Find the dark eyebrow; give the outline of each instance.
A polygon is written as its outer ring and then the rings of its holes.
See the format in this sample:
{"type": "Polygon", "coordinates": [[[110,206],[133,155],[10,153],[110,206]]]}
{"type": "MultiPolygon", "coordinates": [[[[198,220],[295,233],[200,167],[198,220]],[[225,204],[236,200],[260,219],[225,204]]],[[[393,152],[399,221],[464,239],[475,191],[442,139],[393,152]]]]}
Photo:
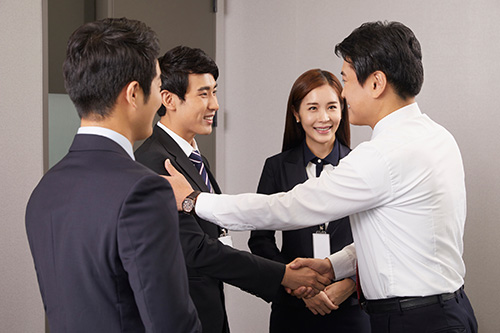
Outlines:
{"type": "MultiPolygon", "coordinates": [[[[308,102],[310,103],[306,103],[306,105],[319,105],[319,103],[315,102],[308,102]]],[[[332,104],[337,104],[340,102],[335,101],[331,101],[327,103],[327,105],[332,104]]]]}
{"type": "MultiPolygon", "coordinates": [[[[213,89],[209,86],[204,86],[200,87],[197,91],[199,92],[208,90],[213,89]]],[[[214,84],[216,85],[212,88],[215,89],[216,89],[218,85],[219,84],[214,84]]]]}

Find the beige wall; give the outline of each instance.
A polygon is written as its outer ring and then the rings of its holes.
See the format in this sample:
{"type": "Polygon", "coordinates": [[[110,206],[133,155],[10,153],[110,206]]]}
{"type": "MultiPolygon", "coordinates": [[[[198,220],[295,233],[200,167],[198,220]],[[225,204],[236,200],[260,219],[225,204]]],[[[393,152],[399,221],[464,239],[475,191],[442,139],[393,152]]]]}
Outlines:
{"type": "MultiPolygon", "coordinates": [[[[500,57],[500,3],[496,0],[480,0],[472,2],[464,0],[418,1],[411,0],[349,1],[316,0],[312,1],[289,0],[285,1],[234,1],[225,1],[224,11],[219,13],[218,19],[224,21],[223,37],[224,43],[223,49],[217,49],[218,56],[223,51],[222,71],[226,77],[221,87],[225,95],[221,111],[225,112],[224,155],[217,166],[224,163],[225,173],[218,172],[218,179],[227,193],[255,191],[265,158],[280,151],[284,121],[285,106],[289,90],[295,78],[307,69],[318,67],[329,70],[338,75],[342,62],[332,53],[333,47],[363,22],[378,20],[398,20],[411,27],[421,42],[423,51],[425,75],[424,87],[417,100],[423,112],[449,129],[456,138],[461,148],[465,165],[468,196],[468,215],[466,227],[464,257],[467,265],[466,288],[475,309],[482,333],[497,332],[500,324],[496,302],[500,297],[497,278],[500,274],[499,246],[500,224],[496,221],[500,213],[500,184],[499,180],[500,158],[496,145],[500,140],[498,104],[495,99],[499,91],[500,57]]],[[[227,288],[227,303],[231,328],[238,333],[267,331],[269,306],[260,300],[233,288],[227,288]]],[[[371,129],[355,127],[353,146],[370,137],[371,129]]],[[[249,233],[232,233],[237,247],[245,249],[249,233]]],[[[218,139],[218,150],[222,141],[218,139]]]]}
{"type": "Polygon", "coordinates": [[[1,51],[0,74],[0,158],[0,220],[1,224],[0,245],[0,332],[20,333],[31,332],[44,332],[44,316],[42,304],[25,232],[24,219],[25,206],[31,192],[43,173],[43,147],[42,128],[43,100],[42,53],[42,5],[45,1],[30,0],[0,1],[0,47],[1,51]]]}

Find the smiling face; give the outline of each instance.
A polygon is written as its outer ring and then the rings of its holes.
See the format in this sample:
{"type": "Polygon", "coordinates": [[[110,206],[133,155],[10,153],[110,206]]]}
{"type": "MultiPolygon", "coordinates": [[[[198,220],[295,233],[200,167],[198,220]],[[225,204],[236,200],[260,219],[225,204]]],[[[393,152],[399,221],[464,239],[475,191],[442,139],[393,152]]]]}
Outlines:
{"type": "Polygon", "coordinates": [[[338,95],[332,87],[327,84],[325,84],[310,91],[303,99],[300,105],[299,112],[294,113],[296,119],[300,122],[305,133],[306,143],[313,152],[326,150],[331,151],[335,140],[335,132],[337,131],[341,118],[341,106],[338,95]]]}
{"type": "Polygon", "coordinates": [[[171,113],[170,118],[169,127],[176,133],[191,144],[195,135],[206,135],[212,132],[213,119],[219,107],[216,95],[217,84],[213,76],[208,74],[189,74],[189,83],[184,102],[178,96],[173,95],[175,106],[175,111],[171,113]]]}

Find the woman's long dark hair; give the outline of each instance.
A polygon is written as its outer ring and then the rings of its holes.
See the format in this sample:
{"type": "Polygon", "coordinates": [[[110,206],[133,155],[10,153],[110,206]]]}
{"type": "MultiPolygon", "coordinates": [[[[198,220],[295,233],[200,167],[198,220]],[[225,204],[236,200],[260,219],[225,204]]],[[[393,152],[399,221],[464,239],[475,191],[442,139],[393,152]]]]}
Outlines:
{"type": "Polygon", "coordinates": [[[335,134],[337,140],[349,148],[350,144],[350,129],[346,101],[341,97],[342,89],[342,85],[335,75],[327,71],[319,69],[312,69],[307,71],[297,78],[292,87],[290,93],[287,106],[285,127],[283,141],[282,152],[295,147],[302,143],[305,138],[305,133],[301,124],[296,122],[294,111],[298,113],[303,99],[307,94],[313,90],[326,84],[333,88],[338,95],[341,107],[341,120],[338,128],[335,134]]]}

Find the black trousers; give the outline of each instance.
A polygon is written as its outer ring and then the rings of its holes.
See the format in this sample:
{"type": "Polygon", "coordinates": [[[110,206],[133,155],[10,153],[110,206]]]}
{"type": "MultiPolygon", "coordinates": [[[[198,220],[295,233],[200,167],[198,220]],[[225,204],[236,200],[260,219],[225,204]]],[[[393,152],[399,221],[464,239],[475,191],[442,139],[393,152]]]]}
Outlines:
{"type": "Polygon", "coordinates": [[[456,297],[444,302],[426,306],[410,310],[387,313],[375,313],[370,314],[370,318],[372,333],[473,333],[478,333],[478,325],[471,305],[465,293],[462,288],[456,297]]]}
{"type": "Polygon", "coordinates": [[[310,310],[305,307],[289,306],[285,304],[273,304],[270,321],[270,332],[273,333],[370,333],[370,324],[368,315],[361,309],[359,305],[343,306],[327,315],[323,316],[319,315],[314,315],[310,310]]]}

